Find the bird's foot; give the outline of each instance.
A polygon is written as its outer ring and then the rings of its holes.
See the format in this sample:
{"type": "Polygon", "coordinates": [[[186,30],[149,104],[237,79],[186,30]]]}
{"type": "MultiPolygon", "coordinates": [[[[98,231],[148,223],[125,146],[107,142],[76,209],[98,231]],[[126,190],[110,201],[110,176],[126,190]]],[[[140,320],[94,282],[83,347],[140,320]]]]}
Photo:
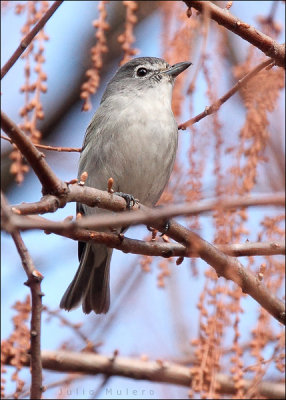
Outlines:
{"type": "MultiPolygon", "coordinates": [[[[164,223],[164,227],[160,235],[160,237],[162,237],[167,233],[170,228],[170,224],[171,225],[169,220],[166,220],[164,223]]],[[[162,205],[157,205],[156,208],[160,208],[159,209],[163,207],[162,205]]]]}
{"type": "Polygon", "coordinates": [[[123,192],[116,192],[112,193],[121,197],[126,201],[126,208],[130,210],[136,203],[136,200],[133,195],[128,194],[123,192]]]}
{"type": "Polygon", "coordinates": [[[161,233],[160,236],[161,237],[165,235],[168,231],[170,228],[170,222],[169,220],[165,222],[164,228],[161,233]]]}
{"type": "MultiPolygon", "coordinates": [[[[168,221],[170,220],[166,221],[163,229],[160,235],[160,237],[164,236],[168,231],[170,228],[170,221],[168,221]]],[[[146,226],[149,231],[153,233],[151,234],[157,233],[157,230],[154,228],[148,225],[146,226]]]]}

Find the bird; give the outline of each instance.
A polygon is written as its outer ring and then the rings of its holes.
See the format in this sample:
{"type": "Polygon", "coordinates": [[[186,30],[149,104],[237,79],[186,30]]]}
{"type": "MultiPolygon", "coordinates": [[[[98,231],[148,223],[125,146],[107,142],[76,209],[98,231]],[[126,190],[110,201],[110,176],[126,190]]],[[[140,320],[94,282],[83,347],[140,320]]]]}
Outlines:
{"type": "MultiPolygon", "coordinates": [[[[87,172],[87,178],[84,185],[106,191],[108,179],[113,178],[113,189],[121,195],[128,194],[147,206],[155,206],[170,178],[174,164],[178,142],[178,127],[172,111],[172,91],[175,78],[192,64],[191,62],[180,62],[170,66],[164,59],[155,57],[138,57],[129,61],[120,67],[107,85],[99,106],[94,115],[86,131],[79,162],[78,175],[79,180],[83,172],[87,172]]],[[[79,241],[78,246],[79,267],[72,281],[65,292],[60,303],[60,307],[68,311],[75,308],[82,302],[83,313],[88,314],[93,311],[97,314],[106,314],[110,307],[110,265],[112,250],[103,244],[79,241]]],[[[84,215],[91,215],[110,211],[100,209],[77,203],[77,213],[84,215]]]]}

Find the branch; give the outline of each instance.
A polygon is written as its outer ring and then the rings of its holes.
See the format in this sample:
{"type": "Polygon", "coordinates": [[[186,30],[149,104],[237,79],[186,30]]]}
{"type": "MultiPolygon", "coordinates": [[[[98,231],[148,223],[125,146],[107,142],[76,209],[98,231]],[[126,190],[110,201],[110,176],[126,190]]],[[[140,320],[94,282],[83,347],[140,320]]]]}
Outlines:
{"type": "MultiPolygon", "coordinates": [[[[167,206],[160,208],[148,208],[141,204],[137,206],[140,208],[129,213],[129,211],[115,215],[94,215],[86,216],[76,222],[77,226],[87,228],[94,229],[125,226],[143,224],[152,224],[159,220],[164,220],[166,223],[166,219],[179,216],[192,216],[211,211],[218,207],[223,210],[232,209],[249,206],[265,205],[276,205],[285,206],[285,196],[282,192],[275,195],[269,195],[255,196],[255,199],[250,196],[246,196],[240,198],[213,200],[202,202],[186,203],[175,205],[167,206]]],[[[102,201],[96,206],[107,209],[102,201]]],[[[120,211],[120,210],[112,208],[113,211],[120,211]]],[[[107,192],[107,196],[111,197],[107,192]]],[[[85,189],[91,189],[89,188],[85,187],[85,189]]],[[[109,209],[111,209],[109,202],[109,209]]],[[[123,207],[125,202],[123,201],[123,207]]],[[[94,198],[92,199],[94,203],[94,198]]]]}
{"type": "MultiPolygon", "coordinates": [[[[41,149],[48,150],[48,151],[67,152],[81,152],[82,149],[80,148],[62,147],[56,147],[47,145],[35,144],[34,145],[35,147],[41,149]]],[[[7,141],[12,144],[13,142],[11,139],[3,135],[1,135],[1,138],[7,141]]]]}
{"type": "MultiPolygon", "coordinates": [[[[52,221],[41,217],[33,216],[25,217],[19,215],[17,208],[12,207],[14,213],[11,217],[15,226],[20,230],[39,229],[48,230],[55,233],[65,231],[73,231],[78,228],[92,229],[100,230],[125,226],[133,226],[141,224],[155,224],[162,223],[171,217],[185,215],[197,215],[199,209],[209,210],[208,208],[198,207],[192,205],[188,204],[168,206],[161,208],[149,208],[141,204],[139,209],[132,211],[127,211],[117,214],[106,214],[101,213],[85,216],[76,220],[72,220],[68,218],[63,221],[52,221]]],[[[95,205],[112,211],[123,211],[126,206],[125,200],[117,196],[110,195],[109,193],[92,188],[86,187],[87,192],[97,192],[102,194],[103,199],[95,198],[90,199],[94,203],[90,205],[89,198],[85,197],[82,202],[91,206],[95,206],[94,202],[101,202],[95,205]],[[104,198],[106,193],[107,198],[104,198]]],[[[47,204],[57,207],[60,200],[56,198],[55,202],[49,202],[53,197],[49,196],[48,203],[44,197],[41,209],[47,204]]],[[[31,203],[27,208],[31,210],[35,203],[31,203]]],[[[251,203],[247,198],[241,204],[251,203]]],[[[226,203],[229,207],[234,208],[235,201],[231,205],[226,203]]],[[[268,198],[261,198],[263,204],[269,202],[264,201],[268,198]]],[[[43,212],[48,212],[52,210],[47,207],[43,212]]],[[[276,199],[284,201],[284,198],[277,197],[276,199]]],[[[9,232],[9,228],[5,229],[9,232]]]]}
{"type": "MultiPolygon", "coordinates": [[[[41,348],[41,324],[42,298],[43,294],[41,290],[41,283],[43,276],[36,270],[32,259],[26,247],[18,230],[14,230],[11,234],[12,237],[21,259],[23,267],[26,273],[28,280],[24,284],[30,288],[32,301],[31,310],[30,336],[31,340],[30,349],[30,358],[29,363],[31,367],[31,378],[30,399],[38,399],[42,398],[42,371],[41,348]]],[[[9,219],[10,210],[2,193],[1,194],[1,215],[3,219],[9,219]]]]}
{"type": "MultiPolygon", "coordinates": [[[[59,386],[62,387],[66,387],[70,385],[75,383],[75,381],[82,379],[82,380],[86,377],[82,374],[70,374],[65,377],[66,378],[56,380],[50,383],[46,384],[45,383],[44,390],[46,392],[51,389],[56,388],[59,386]]],[[[29,393],[30,392],[26,391],[21,393],[21,399],[25,399],[29,394],[29,393]]],[[[13,394],[9,395],[9,393],[5,398],[5,399],[9,399],[13,397],[13,394]]],[[[92,398],[97,398],[95,397],[94,397],[92,398]]]]}
{"type": "MultiPolygon", "coordinates": [[[[91,241],[98,243],[104,244],[109,247],[118,249],[126,253],[154,256],[160,256],[165,258],[176,257],[186,257],[188,258],[199,257],[199,254],[183,245],[176,243],[169,243],[153,241],[148,242],[135,239],[131,239],[121,234],[120,235],[112,233],[91,231],[84,229],[60,230],[58,229],[54,230],[48,229],[45,233],[53,233],[78,241],[86,242],[91,241]]],[[[285,255],[285,242],[272,242],[266,243],[256,242],[252,243],[248,242],[243,244],[215,245],[222,252],[231,256],[238,257],[253,256],[276,255],[285,255]]]]}
{"type": "MultiPolygon", "coordinates": [[[[133,207],[132,212],[128,211],[124,214],[108,216],[97,215],[85,217],[85,223],[91,225],[85,225],[86,228],[92,227],[94,229],[102,228],[111,226],[134,225],[142,223],[148,224],[157,219],[174,217],[183,215],[188,216],[195,216],[210,212],[216,209],[229,210],[246,207],[261,206],[285,206],[285,195],[282,191],[272,194],[265,194],[218,198],[168,206],[159,207],[151,209],[138,204],[133,207]]],[[[31,214],[42,214],[50,212],[54,212],[59,208],[64,207],[67,202],[79,202],[94,207],[102,208],[113,211],[126,211],[126,203],[124,199],[120,197],[98,189],[76,184],[68,186],[68,192],[63,196],[59,197],[52,195],[46,195],[40,201],[32,203],[24,203],[12,206],[13,211],[20,215],[31,214]]]]}
{"type": "MultiPolygon", "coordinates": [[[[144,241],[135,239],[131,239],[121,234],[117,234],[105,232],[97,232],[93,230],[81,229],[69,224],[62,226],[66,222],[55,221],[51,221],[41,217],[34,217],[30,216],[26,217],[21,216],[15,220],[14,216],[11,221],[7,229],[3,223],[2,227],[9,232],[12,229],[23,229],[24,225],[26,230],[28,224],[30,229],[43,229],[47,233],[52,233],[78,241],[86,242],[91,241],[98,243],[104,244],[109,247],[118,249],[126,253],[154,256],[160,256],[165,258],[176,257],[199,257],[199,254],[193,249],[189,249],[185,246],[177,243],[170,243],[154,241],[144,241]]],[[[285,242],[268,242],[264,243],[260,242],[248,242],[243,244],[215,245],[219,250],[228,255],[238,257],[272,255],[285,255],[285,242]]]]}
{"type": "Polygon", "coordinates": [[[283,242],[249,242],[241,244],[217,245],[216,247],[226,254],[236,257],[252,256],[279,255],[285,255],[285,241],[283,242]]]}
{"type": "MultiPolygon", "coordinates": [[[[226,279],[231,280],[241,287],[243,293],[246,293],[254,299],[277,320],[285,325],[285,304],[280,300],[274,296],[262,282],[248,270],[244,268],[242,264],[235,258],[233,258],[225,254],[203,239],[198,235],[182,226],[172,220],[168,232],[168,236],[174,240],[183,244],[189,248],[195,250],[204,261],[214,268],[219,278],[222,276],[226,279]]],[[[161,231],[164,229],[164,224],[153,223],[154,227],[161,231]]]]}
{"type": "MultiPolygon", "coordinates": [[[[160,361],[144,361],[139,359],[114,356],[110,357],[98,354],[90,353],[79,353],[68,351],[42,351],[42,363],[44,368],[50,370],[60,372],[81,373],[93,375],[102,374],[109,376],[118,376],[125,377],[137,380],[146,380],[154,382],[161,382],[179,385],[189,387],[192,385],[192,376],[189,368],[175,363],[160,361]]],[[[257,388],[260,396],[272,399],[285,399],[285,388],[283,383],[276,383],[264,381],[258,384],[257,388]]],[[[215,378],[217,383],[219,383],[219,393],[235,394],[237,390],[233,378],[229,375],[218,373],[215,378]]],[[[252,380],[241,380],[245,391],[252,385],[252,380]]],[[[28,366],[28,358],[23,364],[28,366]]],[[[9,359],[6,359],[4,363],[9,364],[9,359]]]]}
{"type": "MultiPolygon", "coordinates": [[[[237,283],[243,290],[250,295],[279,321],[285,323],[285,309],[283,303],[268,293],[267,289],[261,283],[257,282],[255,277],[247,272],[244,272],[244,268],[237,260],[233,261],[232,258],[224,254],[202,239],[197,235],[189,231],[173,221],[171,227],[173,228],[168,231],[168,235],[175,240],[182,243],[188,247],[197,249],[199,244],[199,256],[216,269],[218,276],[224,275],[226,279],[230,279],[237,283]],[[229,269],[233,269],[230,274],[229,269]]],[[[55,200],[62,207],[66,204],[67,190],[67,186],[57,178],[43,158],[41,154],[32,143],[14,123],[2,112],[4,124],[4,130],[15,142],[27,158],[44,186],[42,191],[59,193],[62,195],[55,200]],[[48,179],[48,184],[44,181],[48,179]]],[[[93,207],[96,206],[115,211],[120,211],[126,208],[125,200],[115,195],[94,189],[77,185],[71,185],[69,191],[70,201],[78,201],[93,207]]],[[[137,215],[137,223],[150,223],[161,232],[165,230],[166,218],[170,216],[170,211],[160,216],[162,222],[158,222],[158,215],[159,211],[140,206],[142,215],[137,215]]],[[[95,229],[95,223],[91,218],[102,218],[102,216],[89,216],[75,222],[67,222],[74,228],[76,223],[80,227],[88,227],[86,222],[92,223],[92,228],[95,229]]],[[[107,224],[106,221],[108,216],[104,216],[104,220],[98,225],[113,226],[120,226],[124,224],[119,220],[121,216],[119,215],[107,224]]],[[[126,213],[122,218],[125,220],[131,217],[134,225],[134,215],[126,213]]],[[[172,215],[179,215],[183,212],[176,210],[172,215]]],[[[279,199],[280,202],[285,203],[284,197],[279,199]]]]}
{"type": "MultiPolygon", "coordinates": [[[[169,223],[168,236],[185,246],[187,253],[196,254],[216,270],[218,277],[223,276],[226,280],[231,280],[241,287],[242,291],[248,294],[281,323],[285,324],[285,304],[273,295],[265,285],[236,259],[226,254],[203,239],[199,236],[172,220],[169,223]]],[[[78,226],[85,227],[85,220],[91,219],[91,216],[82,218],[75,221],[66,220],[62,222],[58,222],[50,221],[38,216],[20,216],[13,214],[10,218],[10,226],[19,229],[24,229],[33,228],[44,229],[49,232],[54,232],[78,240],[95,240],[108,246],[112,243],[111,247],[123,249],[126,244],[123,236],[119,235],[81,230],[77,230],[78,226]]],[[[138,247],[148,247],[137,241],[132,242],[130,238],[128,243],[130,247],[125,247],[125,251],[129,251],[132,248],[134,252],[138,251],[138,247]]],[[[159,231],[164,232],[165,228],[166,222],[154,218],[152,225],[159,231]]],[[[168,253],[162,256],[169,257],[173,255],[168,253]]],[[[3,228],[9,231],[9,224],[3,228]]],[[[116,216],[114,216],[114,221],[117,221],[116,216]]]]}
{"type": "Polygon", "coordinates": [[[194,124],[198,122],[205,117],[214,113],[218,111],[223,103],[224,103],[239,90],[250,80],[254,77],[262,70],[274,62],[272,61],[274,60],[268,59],[258,65],[242,78],[223,96],[210,106],[207,106],[204,111],[199,114],[193,118],[179,125],[178,128],[184,130],[189,126],[194,124]]]}
{"type": "Polygon", "coordinates": [[[43,16],[29,33],[21,40],[20,44],[13,54],[3,67],[2,66],[1,73],[1,80],[15,63],[17,60],[26,49],[40,30],[41,30],[49,19],[54,13],[57,9],[62,3],[64,1],[55,1],[52,5],[43,16]]]}
{"type": "Polygon", "coordinates": [[[183,0],[189,9],[193,7],[200,12],[206,12],[207,15],[218,23],[247,41],[262,51],[267,56],[275,60],[275,64],[285,68],[285,45],[280,44],[278,43],[270,37],[259,31],[255,28],[246,23],[241,21],[227,10],[221,8],[209,1],[198,1],[200,0],[193,1],[183,0]]]}
{"type": "MultiPolygon", "coordinates": [[[[168,236],[195,252],[205,261],[215,269],[219,277],[222,276],[235,282],[242,288],[242,291],[248,294],[252,297],[264,308],[279,321],[285,324],[285,305],[281,301],[271,294],[265,286],[253,275],[242,266],[237,259],[234,259],[217,249],[194,233],[188,230],[174,221],[170,221],[170,228],[168,231],[168,236]]],[[[117,226],[132,225],[143,223],[152,224],[152,226],[162,232],[165,231],[166,220],[171,216],[183,214],[187,210],[177,209],[175,205],[171,213],[167,206],[165,209],[153,209],[140,205],[140,210],[132,212],[127,212],[120,215],[99,215],[89,216],[73,221],[64,221],[60,223],[42,219],[39,222],[39,216],[36,222],[28,218],[13,215],[13,223],[20,229],[28,229],[36,226],[41,229],[51,230],[59,232],[69,228],[71,232],[76,228],[108,228],[117,226]]],[[[118,196],[99,190],[87,187],[82,187],[78,185],[71,185],[69,194],[72,201],[78,201],[93,207],[96,206],[115,211],[124,210],[126,207],[125,200],[118,196]]],[[[284,204],[285,200],[284,194],[275,199],[284,204]]],[[[269,197],[266,202],[264,198],[264,203],[269,203],[269,197]]],[[[61,199],[56,199],[59,203],[61,199]]],[[[134,207],[138,209],[138,204],[134,207]]]]}
{"type": "Polygon", "coordinates": [[[15,123],[11,120],[8,117],[5,113],[1,111],[1,127],[5,132],[17,146],[22,153],[30,164],[42,184],[43,188],[42,190],[44,194],[47,193],[55,193],[61,195],[66,191],[66,186],[54,173],[45,160],[43,153],[39,152],[31,141],[15,123]]]}

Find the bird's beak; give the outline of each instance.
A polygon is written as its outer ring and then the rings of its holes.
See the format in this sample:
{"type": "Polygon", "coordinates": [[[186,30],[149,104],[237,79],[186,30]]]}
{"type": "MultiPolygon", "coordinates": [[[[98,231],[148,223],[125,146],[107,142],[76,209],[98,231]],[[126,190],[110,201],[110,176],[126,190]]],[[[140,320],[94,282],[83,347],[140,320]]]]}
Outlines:
{"type": "Polygon", "coordinates": [[[168,69],[164,71],[160,72],[162,73],[162,72],[175,78],[177,76],[189,67],[189,66],[193,64],[190,62],[181,62],[175,64],[168,69]]]}

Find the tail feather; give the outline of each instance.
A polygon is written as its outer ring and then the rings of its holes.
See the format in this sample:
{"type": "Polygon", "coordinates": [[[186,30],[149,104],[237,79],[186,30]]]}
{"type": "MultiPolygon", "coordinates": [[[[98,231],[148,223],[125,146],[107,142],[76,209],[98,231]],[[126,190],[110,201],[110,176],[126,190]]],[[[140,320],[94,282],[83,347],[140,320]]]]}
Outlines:
{"type": "Polygon", "coordinates": [[[110,302],[109,277],[110,262],[112,250],[104,246],[87,243],[82,253],[79,267],[74,278],[64,294],[60,303],[60,307],[69,311],[79,305],[80,301],[83,300],[83,311],[88,314],[93,310],[96,314],[105,313],[109,310],[110,302]]]}
{"type": "Polygon", "coordinates": [[[88,285],[87,289],[84,295],[82,308],[84,313],[89,314],[93,309],[96,314],[108,313],[107,312],[110,306],[110,292],[109,283],[110,269],[110,265],[111,251],[108,255],[97,268],[93,268],[88,285]]]}

